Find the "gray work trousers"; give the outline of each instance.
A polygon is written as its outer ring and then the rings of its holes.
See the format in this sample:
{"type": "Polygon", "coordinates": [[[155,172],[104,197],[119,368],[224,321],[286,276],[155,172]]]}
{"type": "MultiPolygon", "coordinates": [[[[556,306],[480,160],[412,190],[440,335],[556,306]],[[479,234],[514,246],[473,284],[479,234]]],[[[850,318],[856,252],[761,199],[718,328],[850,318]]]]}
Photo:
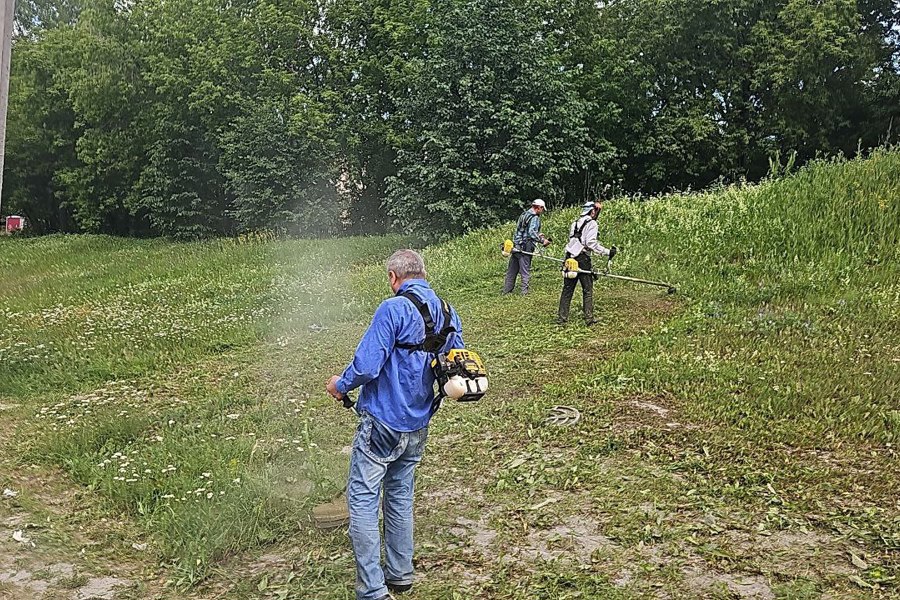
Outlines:
{"type": "Polygon", "coordinates": [[[521,275],[521,291],[522,295],[528,294],[531,270],[532,255],[524,254],[514,251],[510,257],[502,292],[505,294],[511,293],[514,289],[517,275],[521,275]]]}
{"type": "MultiPolygon", "coordinates": [[[[568,321],[571,303],[576,285],[581,284],[583,296],[583,309],[584,319],[587,324],[593,323],[593,298],[594,276],[590,274],[579,273],[578,277],[574,279],[564,278],[557,319],[558,323],[563,324],[568,321]]],[[[590,256],[586,251],[576,257],[580,270],[592,271],[592,262],[590,256]]]]}

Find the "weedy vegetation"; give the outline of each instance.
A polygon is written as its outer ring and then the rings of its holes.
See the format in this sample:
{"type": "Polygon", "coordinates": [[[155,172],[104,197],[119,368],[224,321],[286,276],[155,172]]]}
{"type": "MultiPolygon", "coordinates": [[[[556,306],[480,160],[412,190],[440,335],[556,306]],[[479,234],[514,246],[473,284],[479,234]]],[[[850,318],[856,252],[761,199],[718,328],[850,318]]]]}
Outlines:
{"type": "MultiPolygon", "coordinates": [[[[900,559],[900,510],[897,449],[900,426],[900,153],[880,150],[864,160],[816,162],[787,178],[657,199],[624,198],[607,204],[601,223],[601,241],[621,247],[614,272],[677,282],[679,294],[604,279],[598,283],[598,326],[552,324],[561,283],[556,265],[538,262],[531,296],[498,296],[504,265],[498,249],[509,228],[477,232],[424,251],[433,286],[462,314],[466,341],[488,361],[493,390],[479,405],[444,405],[434,423],[417,490],[418,572],[414,598],[844,598],[897,596],[900,559]],[[582,419],[568,428],[544,424],[549,409],[560,403],[579,409],[582,419]]],[[[0,485],[21,487],[19,496],[0,501],[8,514],[38,514],[32,482],[55,472],[92,512],[120,524],[102,535],[106,549],[87,547],[95,566],[125,557],[137,565],[121,597],[351,598],[353,563],[345,533],[312,530],[309,508],[340,491],[355,420],[322,392],[324,380],[348,360],[373,308],[388,294],[381,263],[403,238],[284,241],[251,238],[193,244],[67,236],[0,241],[0,398],[4,457],[0,485]]],[[[37,546],[76,547],[77,542],[38,529],[31,534],[37,546]]],[[[559,211],[545,227],[559,241],[575,212],[559,211]]],[[[82,570],[48,591],[82,583],[82,570]]],[[[101,523],[81,523],[88,536],[100,536],[101,523]]],[[[25,562],[33,550],[3,545],[25,562]]]]}

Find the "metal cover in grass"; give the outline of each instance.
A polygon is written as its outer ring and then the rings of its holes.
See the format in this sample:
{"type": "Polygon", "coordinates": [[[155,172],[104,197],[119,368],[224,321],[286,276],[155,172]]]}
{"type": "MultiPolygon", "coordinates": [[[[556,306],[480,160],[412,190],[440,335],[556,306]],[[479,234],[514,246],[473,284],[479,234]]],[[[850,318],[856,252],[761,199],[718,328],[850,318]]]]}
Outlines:
{"type": "Polygon", "coordinates": [[[572,407],[562,405],[558,405],[551,408],[549,416],[544,420],[545,424],[564,426],[574,425],[580,420],[581,416],[580,412],[576,409],[572,407]]]}

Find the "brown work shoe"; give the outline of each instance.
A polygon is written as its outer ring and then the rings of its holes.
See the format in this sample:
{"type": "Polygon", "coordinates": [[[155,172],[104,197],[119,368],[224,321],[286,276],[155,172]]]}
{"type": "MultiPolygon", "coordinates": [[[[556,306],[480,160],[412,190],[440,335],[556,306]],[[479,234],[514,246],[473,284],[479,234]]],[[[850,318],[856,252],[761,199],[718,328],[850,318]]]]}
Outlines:
{"type": "Polygon", "coordinates": [[[350,520],[347,499],[343,492],[330,501],[314,507],[312,513],[312,519],[316,528],[325,530],[338,528],[348,526],[350,520]]]}

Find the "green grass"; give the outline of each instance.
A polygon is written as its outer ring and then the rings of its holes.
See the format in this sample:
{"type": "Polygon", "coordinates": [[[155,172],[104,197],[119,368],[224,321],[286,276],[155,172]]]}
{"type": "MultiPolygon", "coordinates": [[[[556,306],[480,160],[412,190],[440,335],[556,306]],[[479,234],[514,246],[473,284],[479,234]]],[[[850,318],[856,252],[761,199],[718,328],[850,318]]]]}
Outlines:
{"type": "Polygon", "coordinates": [[[0,261],[6,279],[0,295],[0,318],[14,325],[0,341],[0,351],[7,375],[0,384],[0,394],[19,396],[83,389],[109,380],[151,374],[233,348],[245,347],[280,329],[288,331],[338,319],[362,308],[340,294],[346,271],[397,244],[397,240],[369,238],[320,242],[269,243],[247,240],[186,244],[79,236],[4,241],[0,261]]]}
{"type": "MultiPolygon", "coordinates": [[[[418,598],[551,598],[736,597],[750,583],[781,599],[896,594],[900,528],[896,447],[900,429],[900,153],[882,151],[865,160],[817,162],[788,179],[652,200],[624,199],[608,203],[601,221],[601,241],[621,247],[615,272],[677,283],[680,294],[603,279],[598,283],[598,327],[553,325],[560,282],[553,264],[538,262],[531,297],[498,296],[504,265],[497,249],[510,228],[482,231],[425,251],[431,282],[462,314],[467,342],[487,359],[493,392],[479,405],[447,405],[436,419],[418,484],[418,598]],[[572,428],[549,428],[542,420],[555,403],[577,407],[583,420],[572,428]],[[851,565],[850,553],[865,557],[866,569],[851,565]]],[[[109,513],[124,514],[143,530],[171,583],[196,586],[192,593],[241,598],[350,598],[353,561],[344,534],[311,534],[309,508],[341,488],[353,418],[323,395],[323,382],[345,364],[375,305],[387,295],[382,262],[403,240],[370,238],[287,242],[251,240],[189,244],[75,236],[0,241],[0,317],[16,325],[0,332],[0,403],[19,406],[0,415],[18,423],[17,462],[62,466],[76,483],[93,492],[109,513]],[[268,570],[252,566],[258,553],[282,555],[286,563],[268,570]]],[[[575,212],[552,213],[544,228],[559,241],[575,212]]]]}

